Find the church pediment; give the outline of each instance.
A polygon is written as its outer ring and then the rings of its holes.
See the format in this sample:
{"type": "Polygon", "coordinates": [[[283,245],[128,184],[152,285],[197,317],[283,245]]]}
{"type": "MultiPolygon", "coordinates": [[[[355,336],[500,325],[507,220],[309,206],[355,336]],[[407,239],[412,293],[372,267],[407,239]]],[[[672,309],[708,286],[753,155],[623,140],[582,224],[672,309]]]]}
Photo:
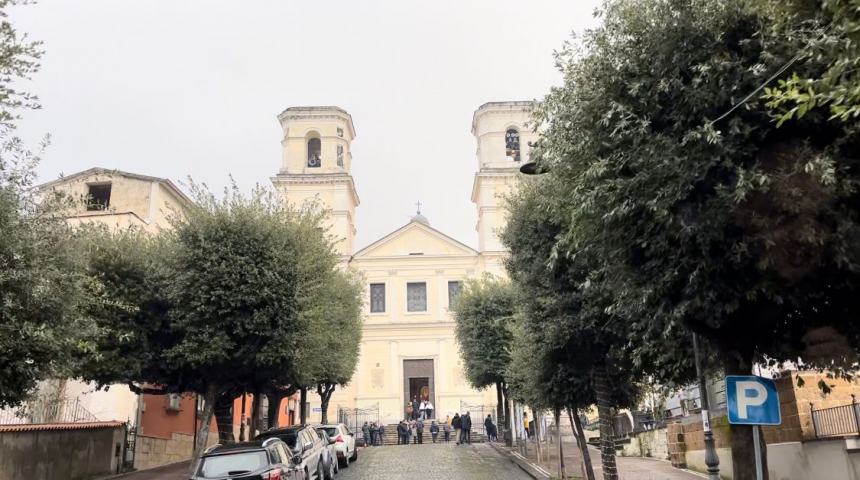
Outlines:
{"type": "Polygon", "coordinates": [[[452,238],[422,222],[413,221],[355,253],[354,258],[371,258],[409,256],[476,256],[478,252],[464,244],[452,238]]]}

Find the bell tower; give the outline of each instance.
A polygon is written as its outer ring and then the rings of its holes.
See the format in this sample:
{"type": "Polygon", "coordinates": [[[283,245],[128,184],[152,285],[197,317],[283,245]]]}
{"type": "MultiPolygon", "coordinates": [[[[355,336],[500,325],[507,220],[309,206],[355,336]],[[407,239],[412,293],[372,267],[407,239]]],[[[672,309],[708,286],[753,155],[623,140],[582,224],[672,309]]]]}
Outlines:
{"type": "Polygon", "coordinates": [[[476,227],[478,234],[478,250],[484,259],[484,269],[494,274],[502,274],[504,270],[502,262],[506,251],[499,238],[500,230],[505,226],[507,218],[503,203],[504,197],[516,187],[520,176],[519,167],[528,160],[530,152],[528,143],[536,140],[537,136],[528,125],[532,108],[534,104],[530,101],[510,101],[506,102],[490,102],[482,105],[473,113],[472,131],[477,143],[476,155],[479,167],[474,177],[471,201],[477,206],[478,220],[476,227]]]}
{"type": "Polygon", "coordinates": [[[343,109],[333,106],[313,106],[309,107],[290,107],[277,116],[283,131],[282,142],[282,161],[279,173],[270,180],[283,199],[296,207],[311,202],[316,202],[329,212],[328,220],[329,232],[339,239],[335,247],[341,255],[348,256],[353,253],[355,233],[355,209],[360,204],[351,173],[351,143],[356,135],[351,116],[343,109]]]}

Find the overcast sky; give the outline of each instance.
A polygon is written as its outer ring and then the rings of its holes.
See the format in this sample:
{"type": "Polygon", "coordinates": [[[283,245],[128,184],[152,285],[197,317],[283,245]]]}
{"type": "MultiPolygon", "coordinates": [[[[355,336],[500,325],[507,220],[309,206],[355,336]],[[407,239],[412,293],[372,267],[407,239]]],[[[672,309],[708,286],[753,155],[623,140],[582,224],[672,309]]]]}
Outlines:
{"type": "Polygon", "coordinates": [[[476,209],[469,196],[477,163],[470,128],[472,112],[485,101],[539,99],[561,79],[551,54],[572,34],[594,25],[593,12],[598,0],[296,1],[109,0],[42,0],[36,5],[15,7],[10,13],[19,29],[46,43],[42,69],[28,88],[40,97],[44,109],[26,114],[19,130],[31,143],[47,132],[53,141],[38,171],[42,181],[97,166],[180,180],[190,176],[220,190],[231,174],[246,191],[255,183],[267,184],[280,167],[280,128],[275,116],[291,105],[338,105],[352,114],[358,135],[352,146],[353,173],[361,203],[357,213],[358,247],[366,245],[408,222],[418,200],[433,226],[469,245],[476,246],[476,209]]]}

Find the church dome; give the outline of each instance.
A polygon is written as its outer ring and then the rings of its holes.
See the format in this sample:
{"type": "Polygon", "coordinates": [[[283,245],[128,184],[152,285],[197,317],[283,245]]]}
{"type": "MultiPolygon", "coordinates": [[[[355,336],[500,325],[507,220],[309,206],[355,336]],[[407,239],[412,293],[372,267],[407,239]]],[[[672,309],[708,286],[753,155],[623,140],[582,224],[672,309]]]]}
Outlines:
{"type": "Polygon", "coordinates": [[[412,222],[416,222],[424,224],[429,226],[429,220],[423,215],[419,213],[414,216],[411,219],[412,222]]]}

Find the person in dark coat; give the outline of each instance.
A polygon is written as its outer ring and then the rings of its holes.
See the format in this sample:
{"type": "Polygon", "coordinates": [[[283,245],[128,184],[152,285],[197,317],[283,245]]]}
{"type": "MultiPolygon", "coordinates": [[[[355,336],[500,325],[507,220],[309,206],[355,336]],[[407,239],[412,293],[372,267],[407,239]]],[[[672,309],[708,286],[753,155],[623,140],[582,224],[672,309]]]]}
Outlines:
{"type": "Polygon", "coordinates": [[[461,434],[462,420],[458,413],[455,414],[452,420],[452,425],[455,434],[456,444],[459,445],[460,443],[461,434]]]}
{"type": "Polygon", "coordinates": [[[444,440],[447,444],[450,440],[451,426],[450,427],[449,423],[445,422],[443,425],[444,440]]]}
{"type": "Polygon", "coordinates": [[[364,422],[362,429],[363,441],[364,447],[367,447],[370,439],[370,427],[369,427],[367,422],[364,422]]]}
{"type": "Polygon", "coordinates": [[[415,420],[419,418],[420,412],[420,403],[418,400],[417,396],[413,396],[412,406],[412,420],[415,420]]]}
{"type": "Polygon", "coordinates": [[[406,435],[405,431],[404,422],[400,421],[396,427],[397,431],[398,439],[398,445],[405,444],[406,442],[406,435]]]}
{"type": "Polygon", "coordinates": [[[461,419],[461,428],[462,426],[461,435],[461,443],[465,443],[470,444],[471,440],[470,436],[472,424],[471,422],[470,413],[466,411],[466,413],[461,419]]]}
{"type": "Polygon", "coordinates": [[[382,423],[380,423],[378,427],[376,438],[376,444],[377,446],[381,446],[383,444],[384,440],[384,436],[385,432],[384,427],[382,423]]]}
{"type": "Polygon", "coordinates": [[[497,441],[497,436],[495,430],[495,426],[492,420],[491,415],[488,415],[484,422],[485,430],[487,437],[488,441],[497,441]]]}
{"type": "Polygon", "coordinates": [[[423,437],[424,425],[423,420],[418,419],[416,426],[417,438],[417,443],[419,444],[423,444],[423,437]]]}
{"type": "Polygon", "coordinates": [[[439,431],[439,427],[435,420],[433,421],[430,427],[430,431],[433,443],[437,443],[437,439],[439,431]]]}

